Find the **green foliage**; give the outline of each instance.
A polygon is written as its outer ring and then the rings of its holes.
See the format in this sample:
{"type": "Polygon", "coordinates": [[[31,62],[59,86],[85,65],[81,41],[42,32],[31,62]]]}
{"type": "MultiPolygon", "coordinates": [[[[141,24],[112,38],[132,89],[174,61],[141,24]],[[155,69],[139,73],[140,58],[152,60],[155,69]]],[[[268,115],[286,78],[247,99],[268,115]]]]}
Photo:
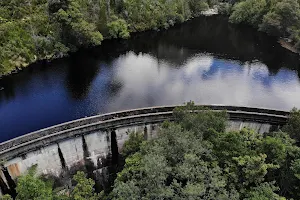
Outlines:
{"type": "Polygon", "coordinates": [[[248,185],[253,184],[258,185],[264,181],[264,178],[267,173],[269,169],[274,169],[279,168],[279,166],[272,164],[267,164],[265,163],[267,155],[265,154],[259,154],[261,155],[254,156],[250,156],[246,155],[246,156],[233,157],[233,160],[236,161],[239,168],[239,176],[243,177],[244,182],[243,180],[242,184],[244,185],[248,185]]]}
{"type": "Polygon", "coordinates": [[[36,171],[34,166],[34,168],[30,169],[28,173],[28,174],[21,176],[18,180],[16,189],[17,195],[16,199],[19,200],[26,200],[30,199],[35,200],[52,200],[52,184],[48,182],[45,182],[37,176],[35,175],[36,171]]]}
{"type": "MultiPolygon", "coordinates": [[[[58,58],[64,56],[70,51],[74,51],[81,47],[87,47],[101,44],[101,42],[104,38],[128,38],[131,32],[148,30],[151,29],[155,30],[166,29],[172,26],[176,23],[180,23],[193,17],[199,16],[203,10],[218,3],[218,0],[124,0],[117,1],[103,0],[90,0],[88,1],[78,0],[3,0],[0,3],[0,76],[22,68],[37,60],[58,58]]],[[[227,0],[222,2],[218,7],[221,14],[231,15],[230,21],[236,23],[246,23],[254,26],[265,32],[273,35],[287,37],[291,39],[295,48],[300,48],[300,8],[299,1],[295,0],[247,0],[231,1],[227,0]]]]}
{"type": "MultiPolygon", "coordinates": [[[[264,16],[263,21],[264,22],[260,25],[260,29],[270,34],[277,35],[281,34],[284,35],[289,32],[292,27],[299,23],[300,19],[300,8],[299,3],[296,2],[298,1],[290,0],[283,0],[274,5],[274,8],[264,16]]],[[[300,29],[299,24],[298,26],[300,29]]]]}
{"type": "MultiPolygon", "coordinates": [[[[283,36],[283,37],[291,39],[295,48],[300,49],[300,2],[296,0],[281,0],[277,1],[273,0],[242,0],[238,1],[227,1],[234,4],[233,9],[230,16],[230,21],[234,23],[246,23],[258,28],[263,31],[271,35],[274,35],[279,37],[283,36]]],[[[221,5],[223,6],[219,6],[221,13],[227,13],[227,6],[221,5]]]]}
{"type": "Polygon", "coordinates": [[[281,197],[277,194],[274,192],[278,191],[279,188],[275,187],[272,183],[264,183],[254,188],[247,194],[247,198],[244,199],[247,200],[271,200],[269,199],[276,200],[285,200],[285,198],[283,197],[281,197]]]}
{"type": "Polygon", "coordinates": [[[129,138],[124,144],[124,146],[122,150],[122,154],[125,158],[139,151],[143,141],[144,141],[144,135],[140,133],[136,133],[132,132],[134,133],[130,133],[129,138]]]}
{"type": "Polygon", "coordinates": [[[230,17],[230,21],[234,23],[247,23],[255,26],[261,23],[262,17],[266,8],[267,4],[266,0],[250,0],[246,1],[243,1],[239,3],[238,3],[233,7],[233,11],[230,17]]]}
{"type": "Polygon", "coordinates": [[[87,179],[84,173],[85,172],[77,172],[77,173],[73,178],[77,183],[74,189],[72,190],[71,197],[74,200],[97,200],[99,199],[99,195],[94,192],[94,188],[95,182],[91,179],[87,179]]]}
{"type": "Polygon", "coordinates": [[[232,5],[229,3],[220,3],[218,6],[218,10],[219,14],[226,15],[230,15],[232,11],[232,5]]]}
{"type": "Polygon", "coordinates": [[[13,198],[9,195],[7,194],[3,196],[2,195],[1,200],[13,200],[13,198]]]}
{"type": "Polygon", "coordinates": [[[0,3],[0,76],[22,68],[37,60],[46,59],[51,59],[64,56],[70,51],[74,51],[81,47],[87,47],[101,44],[101,42],[104,38],[128,38],[131,31],[142,31],[152,29],[156,30],[168,28],[176,23],[180,23],[200,14],[204,10],[208,8],[208,3],[211,7],[217,2],[214,0],[123,0],[116,1],[104,0],[90,0],[88,1],[78,0],[3,0],[0,3]]]}
{"type": "Polygon", "coordinates": [[[143,197],[147,199],[200,199],[214,199],[214,197],[219,197],[225,199],[232,199],[234,195],[234,191],[230,192],[226,191],[226,183],[220,168],[204,160],[212,160],[211,154],[207,149],[208,144],[204,143],[193,133],[188,131],[184,131],[180,125],[171,124],[167,129],[163,129],[158,139],[150,141],[146,145],[142,147],[141,151],[128,158],[124,170],[118,176],[113,193],[114,199],[122,199],[125,197],[136,197],[132,199],[142,199],[143,197]],[[215,191],[219,191],[217,195],[215,191]]]}
{"type": "Polygon", "coordinates": [[[122,38],[126,39],[130,37],[130,34],[128,30],[128,25],[124,19],[120,19],[116,18],[116,19],[108,24],[109,33],[112,38],[122,38]]]}
{"type": "Polygon", "coordinates": [[[199,136],[208,137],[212,137],[215,132],[224,132],[226,127],[228,116],[226,112],[219,112],[215,113],[201,106],[196,106],[195,107],[194,102],[190,102],[185,106],[176,108],[173,113],[176,122],[180,123],[182,127],[183,127],[187,130],[191,130],[198,134],[199,136]],[[198,114],[202,112],[206,113],[204,114],[198,114]]]}
{"type": "Polygon", "coordinates": [[[61,24],[61,27],[64,27],[64,31],[61,33],[64,35],[66,34],[71,37],[71,41],[69,41],[77,46],[81,46],[100,45],[102,40],[103,40],[103,37],[100,32],[96,30],[96,26],[92,23],[90,23],[84,19],[84,15],[83,14],[80,10],[80,1],[76,0],[69,0],[69,4],[67,9],[59,9],[57,13],[55,13],[56,20],[61,24]]]}
{"type": "Polygon", "coordinates": [[[56,28],[54,24],[51,22],[47,12],[47,1],[39,1],[33,0],[27,3],[23,0],[7,0],[1,2],[1,6],[0,18],[5,19],[0,25],[0,75],[9,73],[15,69],[19,69],[38,59],[57,57],[65,54],[68,50],[65,46],[64,47],[56,37],[55,32],[56,28]]]}
{"type": "Polygon", "coordinates": [[[135,31],[143,31],[148,29],[152,29],[167,28],[177,22],[178,17],[179,18],[187,19],[188,17],[184,15],[185,11],[190,9],[186,7],[186,2],[181,0],[172,0],[168,1],[158,0],[126,0],[124,3],[124,8],[128,14],[127,20],[130,25],[130,30],[135,31]]]}
{"type": "Polygon", "coordinates": [[[207,2],[203,0],[190,0],[189,2],[189,6],[191,10],[193,16],[198,16],[200,15],[202,11],[209,9],[209,6],[207,2]]]}
{"type": "MultiPolygon", "coordinates": [[[[51,180],[42,179],[42,178],[36,175],[36,165],[29,170],[27,174],[19,177],[17,181],[17,185],[16,189],[17,195],[16,200],[29,200],[27,199],[35,200],[100,200],[100,194],[95,193],[94,188],[95,182],[91,179],[86,178],[85,174],[79,171],[74,175],[73,180],[77,184],[70,190],[65,190],[61,191],[57,189],[53,190],[53,184],[51,180]]],[[[1,199],[9,200],[12,199],[9,195],[4,195],[1,199]]]]}
{"type": "Polygon", "coordinates": [[[197,107],[191,102],[184,107],[176,108],[174,112],[175,123],[164,123],[157,138],[143,143],[138,152],[128,157],[123,170],[119,173],[112,193],[113,199],[246,199],[250,200],[263,199],[269,199],[284,200],[286,196],[290,198],[299,199],[298,189],[300,173],[300,149],[295,145],[295,141],[283,132],[271,133],[264,136],[246,128],[239,132],[225,132],[225,126],[227,117],[226,113],[218,113],[210,111],[202,107],[197,107]]]}
{"type": "Polygon", "coordinates": [[[269,12],[263,17],[263,21],[261,25],[260,23],[260,30],[261,30],[268,33],[272,35],[279,36],[280,36],[283,29],[282,25],[281,24],[281,20],[282,20],[280,16],[273,12],[269,12]]]}
{"type": "Polygon", "coordinates": [[[291,112],[290,116],[288,120],[288,123],[283,127],[283,131],[288,133],[289,134],[291,138],[293,138],[297,141],[299,142],[300,140],[300,110],[298,110],[294,108],[291,112]]]}

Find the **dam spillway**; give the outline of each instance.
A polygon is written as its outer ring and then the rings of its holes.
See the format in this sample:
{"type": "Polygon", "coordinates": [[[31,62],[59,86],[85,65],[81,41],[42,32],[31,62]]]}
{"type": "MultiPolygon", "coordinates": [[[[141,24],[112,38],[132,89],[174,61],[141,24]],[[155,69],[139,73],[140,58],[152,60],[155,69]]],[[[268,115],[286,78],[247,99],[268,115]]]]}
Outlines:
{"type": "MultiPolygon", "coordinates": [[[[109,167],[117,161],[115,157],[121,150],[124,143],[129,137],[129,133],[134,132],[143,132],[146,139],[150,139],[156,136],[160,124],[166,120],[173,121],[173,109],[179,106],[161,106],[154,107],[135,109],[88,117],[54,126],[30,133],[13,139],[0,144],[0,158],[2,162],[2,169],[0,172],[0,182],[1,192],[6,193],[14,187],[14,180],[19,176],[27,171],[32,166],[37,165],[37,173],[45,175],[50,175],[54,177],[60,177],[66,173],[72,174],[75,170],[87,169],[99,183],[101,185],[105,185],[105,176],[109,175],[109,167]]],[[[227,131],[238,131],[245,127],[250,128],[260,133],[268,132],[285,124],[290,112],[260,108],[231,106],[211,105],[202,106],[208,108],[214,111],[221,111],[226,110],[229,115],[229,121],[227,127],[227,131]]]]}

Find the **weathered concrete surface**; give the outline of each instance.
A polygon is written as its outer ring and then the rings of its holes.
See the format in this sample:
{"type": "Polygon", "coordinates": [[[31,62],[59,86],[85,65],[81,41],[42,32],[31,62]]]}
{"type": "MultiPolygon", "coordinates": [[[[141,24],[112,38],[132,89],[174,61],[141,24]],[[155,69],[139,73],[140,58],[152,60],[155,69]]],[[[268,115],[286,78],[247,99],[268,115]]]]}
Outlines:
{"type": "Polygon", "coordinates": [[[256,132],[263,134],[264,133],[269,132],[272,126],[272,125],[264,123],[252,122],[234,121],[229,121],[226,130],[229,131],[233,131],[242,130],[244,128],[249,128],[255,131],[256,132]]]}
{"type": "Polygon", "coordinates": [[[76,137],[59,143],[59,146],[61,150],[63,158],[65,162],[65,166],[69,169],[73,166],[80,165],[84,165],[84,158],[83,141],[81,137],[76,137]]]}
{"type": "Polygon", "coordinates": [[[138,132],[143,133],[145,128],[145,125],[141,125],[139,126],[135,126],[129,127],[119,128],[116,130],[117,142],[119,152],[121,152],[124,144],[126,140],[130,139],[129,138],[129,134],[133,132],[138,132]]]}
{"type": "Polygon", "coordinates": [[[14,158],[4,163],[4,167],[6,167],[7,168],[10,175],[13,179],[17,178],[20,174],[22,174],[28,170],[28,168],[33,167],[31,166],[37,165],[37,172],[41,174],[52,174],[58,176],[61,172],[61,168],[62,170],[60,159],[58,153],[58,146],[55,144],[48,146],[42,148],[35,151],[30,152],[23,156],[14,158]]]}
{"type": "MultiPolygon", "coordinates": [[[[0,144],[0,157],[3,161],[3,168],[0,172],[0,186],[2,194],[14,188],[13,180],[24,173],[32,166],[37,165],[37,173],[57,177],[67,177],[79,169],[88,171],[91,177],[95,178],[99,186],[105,188],[105,185],[112,173],[113,168],[117,163],[118,155],[121,151],[125,142],[128,138],[131,132],[142,132],[147,140],[156,137],[160,123],[166,120],[173,120],[172,110],[176,107],[175,106],[159,107],[132,110],[103,115],[77,120],[32,133],[0,144]]],[[[246,127],[250,128],[260,133],[269,132],[272,126],[280,126],[284,124],[288,117],[288,112],[270,110],[255,108],[216,106],[211,106],[211,108],[217,111],[227,109],[229,114],[230,118],[227,128],[228,131],[236,131],[246,127]]]]}
{"type": "Polygon", "coordinates": [[[99,131],[101,132],[97,132],[89,134],[84,136],[87,146],[89,155],[90,156],[86,158],[88,159],[93,163],[94,167],[96,167],[100,165],[104,165],[104,159],[111,155],[111,136],[109,132],[103,132],[99,131]]]}

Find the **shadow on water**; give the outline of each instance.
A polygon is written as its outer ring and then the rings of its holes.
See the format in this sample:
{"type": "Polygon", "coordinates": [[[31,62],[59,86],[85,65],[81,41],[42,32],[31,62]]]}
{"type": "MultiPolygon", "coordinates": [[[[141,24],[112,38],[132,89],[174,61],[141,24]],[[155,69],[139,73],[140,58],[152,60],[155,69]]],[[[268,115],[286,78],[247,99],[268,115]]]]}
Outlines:
{"type": "Polygon", "coordinates": [[[137,54],[142,53],[146,53],[151,55],[159,60],[165,60],[173,64],[173,66],[180,66],[189,58],[200,52],[211,53],[216,57],[222,59],[227,59],[238,60],[242,63],[250,63],[259,61],[266,64],[271,74],[276,74],[283,67],[294,70],[300,71],[300,56],[289,51],[280,46],[276,38],[268,36],[264,33],[256,31],[254,28],[248,26],[229,24],[228,19],[221,16],[213,16],[211,17],[201,17],[187,22],[181,25],[177,25],[167,30],[159,32],[148,31],[144,33],[135,34],[127,41],[121,40],[105,41],[102,46],[93,49],[94,54],[100,53],[105,56],[114,59],[128,51],[132,51],[137,54]]]}
{"type": "Polygon", "coordinates": [[[89,92],[90,86],[94,79],[98,74],[101,70],[97,59],[94,57],[86,55],[87,54],[83,52],[79,52],[76,56],[69,58],[68,63],[67,72],[66,83],[66,87],[71,97],[75,99],[84,99],[89,92]],[[90,57],[87,59],[85,58],[90,57]]]}
{"type": "Polygon", "coordinates": [[[227,19],[221,16],[214,16],[212,17],[202,17],[188,22],[165,31],[153,34],[154,33],[146,33],[143,35],[138,35],[134,41],[128,41],[136,53],[141,52],[149,53],[158,58],[159,59],[164,59],[177,65],[182,63],[197,52],[202,52],[213,53],[215,57],[238,60],[241,62],[249,62],[259,60],[268,66],[269,70],[275,73],[282,67],[299,70],[300,68],[300,57],[297,55],[281,47],[277,42],[276,38],[271,37],[248,26],[235,25],[227,22],[227,19]]]}

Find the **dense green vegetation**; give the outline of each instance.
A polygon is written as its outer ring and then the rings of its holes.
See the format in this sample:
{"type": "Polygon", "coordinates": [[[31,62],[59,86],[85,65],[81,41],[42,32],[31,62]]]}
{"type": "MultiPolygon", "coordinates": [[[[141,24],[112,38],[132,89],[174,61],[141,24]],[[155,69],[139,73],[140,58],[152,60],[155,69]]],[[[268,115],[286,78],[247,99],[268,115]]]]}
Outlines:
{"type": "Polygon", "coordinates": [[[142,31],[150,29],[158,30],[168,28],[176,23],[185,21],[200,14],[202,10],[206,9],[215,2],[211,0],[0,0],[0,76],[11,72],[16,69],[20,69],[37,60],[54,58],[64,56],[70,51],[74,51],[80,47],[86,47],[96,45],[100,45],[103,38],[128,38],[130,32],[142,31]]]}
{"type": "Polygon", "coordinates": [[[300,199],[299,189],[300,149],[289,135],[294,136],[299,134],[300,122],[300,112],[294,109],[288,124],[284,128],[285,132],[280,131],[262,135],[247,129],[237,132],[225,132],[227,118],[226,113],[217,113],[209,111],[202,113],[189,113],[190,110],[197,109],[190,103],[186,108],[175,110],[176,123],[165,123],[157,139],[141,143],[136,153],[128,156],[123,171],[119,173],[115,183],[111,198],[116,199],[239,199],[257,200],[282,199],[300,199]]]}
{"type": "MultiPolygon", "coordinates": [[[[287,125],[283,127],[284,132],[280,130],[266,134],[259,134],[249,129],[245,129],[239,132],[226,132],[225,128],[227,121],[227,112],[215,112],[207,110],[202,113],[192,111],[200,109],[192,104],[189,104],[184,108],[174,110],[175,122],[165,122],[158,133],[157,138],[149,141],[144,140],[143,134],[133,133],[125,144],[122,155],[126,157],[126,162],[124,168],[118,175],[111,194],[97,193],[93,190],[94,181],[86,178],[83,172],[78,172],[74,177],[75,184],[71,187],[66,187],[62,189],[53,189],[51,181],[45,181],[31,171],[26,175],[20,177],[17,182],[17,199],[23,200],[32,199],[89,200],[104,199],[126,200],[153,199],[226,199],[269,200],[300,199],[300,147],[298,147],[300,126],[300,111],[294,109],[287,125]]],[[[10,199],[8,195],[2,199],[10,199]]]]}
{"type": "Polygon", "coordinates": [[[220,12],[226,14],[230,15],[230,21],[234,23],[242,23],[249,24],[257,28],[262,31],[274,36],[287,38],[294,46],[294,48],[300,50],[300,0],[241,0],[239,1],[226,1],[231,3],[225,3],[220,5],[220,12]]]}
{"type": "MultiPolygon", "coordinates": [[[[87,176],[82,172],[78,172],[74,175],[73,180],[75,184],[71,191],[66,189],[62,190],[58,188],[58,189],[53,190],[53,182],[50,180],[46,180],[36,175],[36,166],[31,168],[27,174],[19,177],[18,182],[16,189],[17,195],[15,199],[20,200],[80,200],[97,200],[101,198],[101,194],[96,193],[94,189],[95,182],[91,179],[85,177],[87,176]]],[[[1,199],[6,200],[12,200],[12,197],[8,195],[4,195],[1,199]]]]}
{"type": "MultiPolygon", "coordinates": [[[[156,30],[168,28],[176,23],[180,23],[193,17],[199,16],[202,11],[222,1],[220,0],[2,0],[0,3],[0,76],[8,74],[17,69],[20,69],[37,60],[61,57],[81,47],[87,47],[95,45],[100,45],[102,40],[106,38],[128,38],[131,32],[142,31],[151,29],[156,30]]],[[[234,23],[246,23],[272,35],[288,38],[296,48],[300,49],[300,0],[224,0],[219,6],[220,12],[230,15],[230,21],[234,23]]]]}

